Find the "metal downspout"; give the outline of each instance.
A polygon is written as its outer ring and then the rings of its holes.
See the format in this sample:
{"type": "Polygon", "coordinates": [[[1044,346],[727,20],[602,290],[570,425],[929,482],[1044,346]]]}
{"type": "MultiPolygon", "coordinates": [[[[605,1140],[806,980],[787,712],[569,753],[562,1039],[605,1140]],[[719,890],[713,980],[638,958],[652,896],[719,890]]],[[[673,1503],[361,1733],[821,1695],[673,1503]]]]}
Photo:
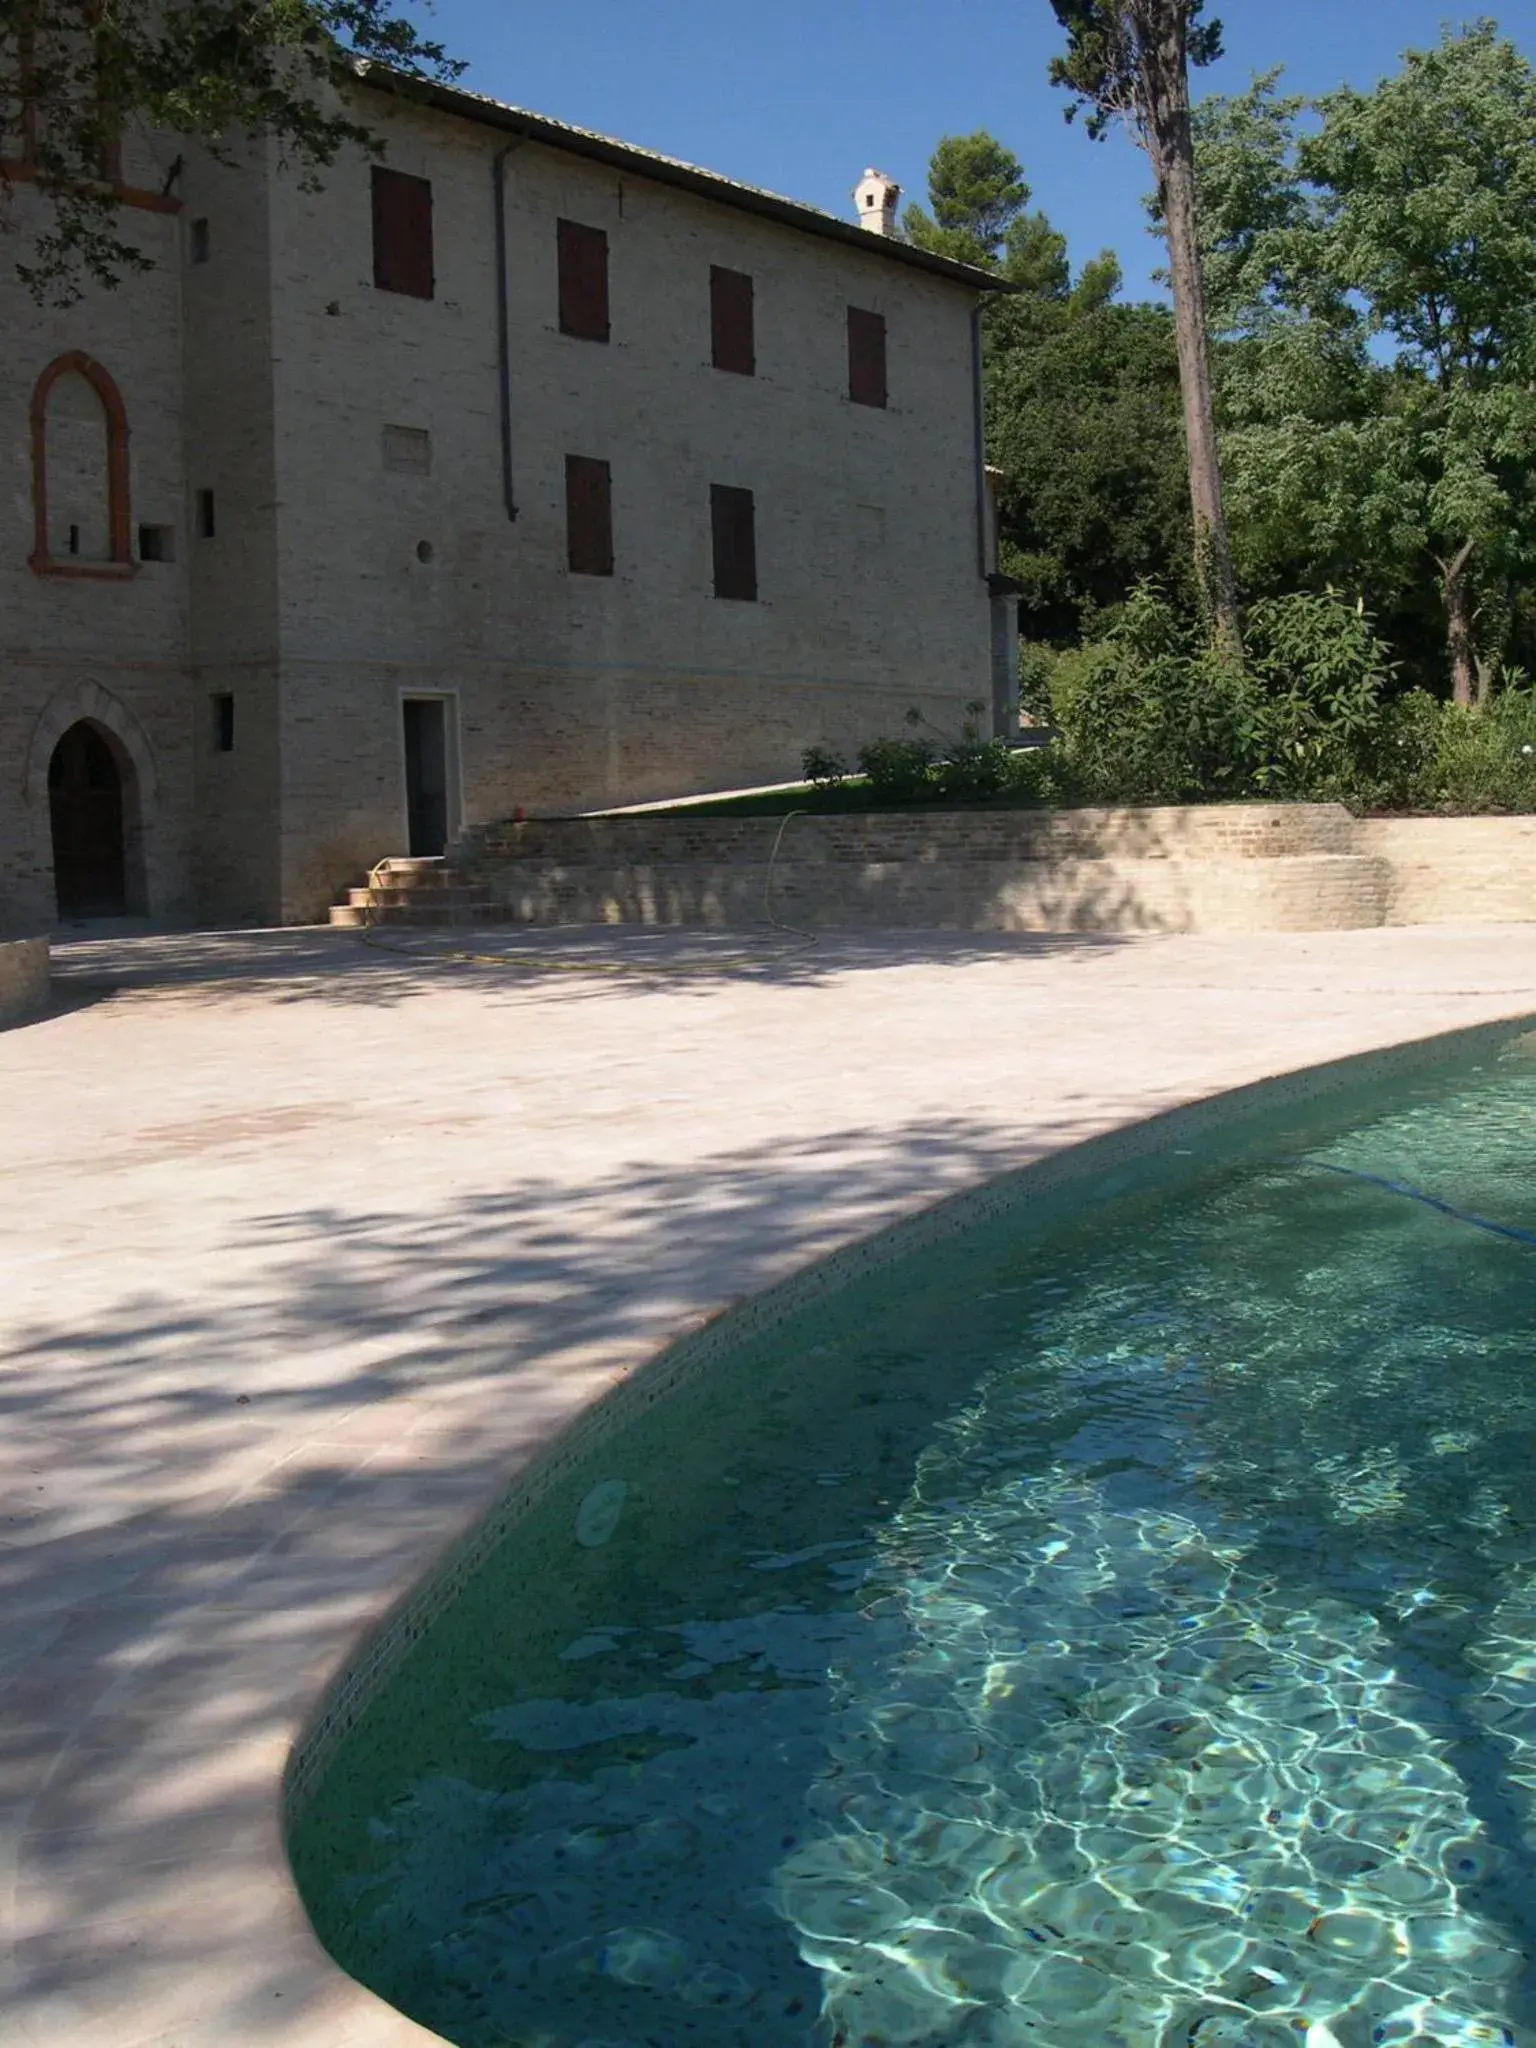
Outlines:
{"type": "Polygon", "coordinates": [[[985,469],[985,435],[981,328],[982,308],[979,301],[971,313],[972,370],[978,575],[984,579],[988,576],[987,517],[985,469]]]}
{"type": "Polygon", "coordinates": [[[527,138],[519,137],[502,148],[494,159],[493,176],[495,216],[500,422],[503,497],[507,518],[514,522],[519,517],[514,488],[507,242],[506,237],[506,200],[504,170],[508,157],[523,145],[527,138]]]}

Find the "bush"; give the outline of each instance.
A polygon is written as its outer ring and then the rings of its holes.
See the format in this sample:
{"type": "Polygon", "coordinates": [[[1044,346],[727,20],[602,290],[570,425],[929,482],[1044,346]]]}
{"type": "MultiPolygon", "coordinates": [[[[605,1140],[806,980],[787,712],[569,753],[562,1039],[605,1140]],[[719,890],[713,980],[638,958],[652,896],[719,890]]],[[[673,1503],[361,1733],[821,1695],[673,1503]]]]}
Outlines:
{"type": "Polygon", "coordinates": [[[1001,740],[984,741],[977,737],[969,737],[950,747],[932,772],[932,779],[939,794],[966,800],[981,799],[999,794],[1009,785],[1011,758],[1007,745],[1001,740]]]}
{"type": "Polygon", "coordinates": [[[859,748],[858,761],[874,795],[879,799],[895,802],[909,802],[933,793],[930,772],[935,756],[933,744],[919,738],[905,739],[877,739],[859,748]]]}
{"type": "Polygon", "coordinates": [[[1241,665],[1199,643],[1193,625],[1177,613],[1159,587],[1146,583],[1133,592],[1117,622],[1097,646],[1085,650],[1081,668],[1058,697],[1057,716],[1068,774],[1092,802],[1183,802],[1201,796],[1241,794],[1248,778],[1254,686],[1241,665]]]}
{"type": "Polygon", "coordinates": [[[1369,614],[1334,593],[1306,593],[1260,602],[1249,614],[1242,658],[1204,642],[1193,621],[1179,613],[1156,585],[1136,589],[1102,642],[1083,651],[1075,673],[1059,662],[1051,682],[1068,765],[1094,801],[1173,802],[1246,796],[1337,798],[1352,794],[1378,756],[1383,697],[1395,668],[1369,614]]]}
{"type": "Polygon", "coordinates": [[[1384,696],[1397,668],[1362,604],[1352,605],[1332,591],[1323,594],[1301,593],[1255,603],[1247,617],[1245,632],[1245,664],[1257,686],[1246,736],[1254,788],[1278,796],[1335,797],[1353,793],[1366,773],[1378,743],[1384,696]]]}
{"type": "Polygon", "coordinates": [[[847,777],[848,769],[842,760],[828,750],[819,746],[806,747],[802,755],[802,770],[805,779],[819,789],[835,789],[840,787],[847,777]]]}
{"type": "Polygon", "coordinates": [[[1525,690],[1508,690],[1477,711],[1449,704],[1441,706],[1435,749],[1422,778],[1417,807],[1451,812],[1536,811],[1536,696],[1525,690]]]}

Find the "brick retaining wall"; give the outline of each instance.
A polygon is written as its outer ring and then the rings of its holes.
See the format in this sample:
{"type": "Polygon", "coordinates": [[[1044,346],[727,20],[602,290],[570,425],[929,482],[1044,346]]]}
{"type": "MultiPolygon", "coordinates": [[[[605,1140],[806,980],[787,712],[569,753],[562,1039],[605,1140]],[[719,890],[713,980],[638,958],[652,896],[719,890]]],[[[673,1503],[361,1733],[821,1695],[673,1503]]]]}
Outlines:
{"type": "Polygon", "coordinates": [[[1536,818],[1355,819],[1339,804],[1236,805],[1056,811],[939,811],[775,817],[630,815],[507,822],[476,829],[444,864],[410,864],[364,907],[337,913],[337,921],[584,923],[732,926],[772,919],[814,930],[890,928],[1121,933],[1353,929],[1435,921],[1522,921],[1536,916],[1536,818]]]}

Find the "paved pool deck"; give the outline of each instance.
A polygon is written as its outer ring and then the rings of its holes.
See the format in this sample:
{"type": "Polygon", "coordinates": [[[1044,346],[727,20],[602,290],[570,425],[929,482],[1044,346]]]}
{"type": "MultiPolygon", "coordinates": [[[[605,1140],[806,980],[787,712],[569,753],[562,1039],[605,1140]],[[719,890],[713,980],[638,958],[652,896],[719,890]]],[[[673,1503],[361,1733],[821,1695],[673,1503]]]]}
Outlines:
{"type": "Polygon", "coordinates": [[[59,1008],[0,1035],[0,1403],[0,1915],[0,2042],[44,2048],[386,2048],[433,2039],[348,1980],[317,1947],[287,1877],[277,1808],[281,1768],[319,1692],[363,1632],[575,1411],[685,1328],[829,1250],[955,1190],[1119,1124],[1227,1086],[1458,1026],[1536,1011],[1536,926],[1468,926],[1245,938],[867,937],[789,951],[783,938],[569,931],[451,941],[538,961],[460,963],[319,931],[90,939],[58,948],[59,1008]]]}

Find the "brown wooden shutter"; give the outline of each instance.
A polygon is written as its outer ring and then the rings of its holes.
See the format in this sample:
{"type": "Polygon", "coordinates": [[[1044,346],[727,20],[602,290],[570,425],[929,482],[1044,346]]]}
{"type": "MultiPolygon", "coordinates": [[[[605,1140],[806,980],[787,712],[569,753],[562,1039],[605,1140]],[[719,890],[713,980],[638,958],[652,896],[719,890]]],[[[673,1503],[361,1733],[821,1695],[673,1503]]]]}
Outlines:
{"type": "Polygon", "coordinates": [[[712,341],[712,360],[715,367],[749,376],[755,374],[754,323],[754,287],[751,275],[712,265],[710,275],[712,341]]]}
{"type": "Polygon", "coordinates": [[[431,181],[376,165],[372,172],[374,281],[377,288],[427,299],[434,296],[432,197],[431,181]]]}
{"type": "Polygon", "coordinates": [[[566,458],[568,565],[573,574],[612,575],[614,567],[610,466],[608,461],[570,454],[566,458]]]}
{"type": "Polygon", "coordinates": [[[753,493],[747,489],[712,484],[711,501],[715,597],[755,601],[758,595],[755,548],[755,511],[753,493]]]}
{"type": "Polygon", "coordinates": [[[887,405],[886,324],[882,314],[851,306],[847,310],[849,376],[849,397],[854,402],[883,408],[887,405]]]}
{"type": "Polygon", "coordinates": [[[557,224],[559,288],[559,325],[562,333],[606,343],[610,335],[608,280],[608,241],[604,230],[561,218],[557,224]]]}

